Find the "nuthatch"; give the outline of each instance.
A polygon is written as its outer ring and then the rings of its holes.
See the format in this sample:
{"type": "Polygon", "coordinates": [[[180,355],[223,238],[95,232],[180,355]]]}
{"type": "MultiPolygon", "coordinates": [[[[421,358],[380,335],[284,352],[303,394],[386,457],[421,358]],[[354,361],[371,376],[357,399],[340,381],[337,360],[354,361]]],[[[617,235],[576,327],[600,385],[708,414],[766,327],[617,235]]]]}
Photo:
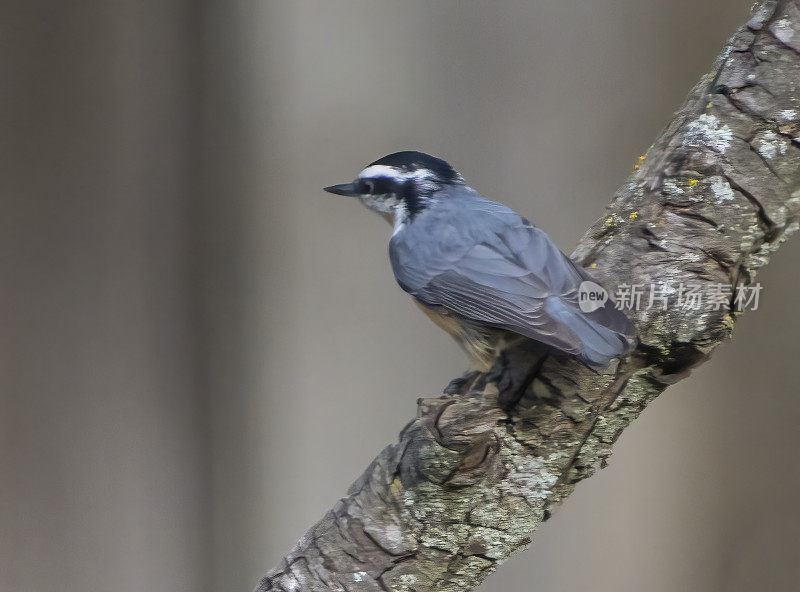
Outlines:
{"type": "Polygon", "coordinates": [[[591,366],[605,367],[615,358],[627,354],[636,342],[632,322],[606,297],[589,306],[580,301],[583,285],[602,290],[589,273],[561,252],[545,233],[506,206],[482,197],[445,161],[420,152],[404,151],[385,156],[364,168],[353,182],[324,188],[326,192],[356,197],[368,208],[382,215],[395,227],[389,244],[390,261],[398,284],[435,323],[450,334],[468,354],[474,371],[487,372],[500,352],[521,336],[580,357],[591,366]]]}

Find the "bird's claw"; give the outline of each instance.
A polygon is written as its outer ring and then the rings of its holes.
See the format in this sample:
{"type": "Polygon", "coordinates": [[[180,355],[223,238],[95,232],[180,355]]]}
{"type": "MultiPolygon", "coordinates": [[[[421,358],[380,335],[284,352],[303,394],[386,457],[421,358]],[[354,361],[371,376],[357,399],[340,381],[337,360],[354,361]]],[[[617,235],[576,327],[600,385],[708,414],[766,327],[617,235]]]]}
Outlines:
{"type": "Polygon", "coordinates": [[[464,394],[472,390],[475,386],[479,384],[481,376],[485,376],[485,374],[478,371],[471,371],[458,378],[451,380],[449,384],[444,388],[443,393],[451,395],[454,394],[464,394]]]}

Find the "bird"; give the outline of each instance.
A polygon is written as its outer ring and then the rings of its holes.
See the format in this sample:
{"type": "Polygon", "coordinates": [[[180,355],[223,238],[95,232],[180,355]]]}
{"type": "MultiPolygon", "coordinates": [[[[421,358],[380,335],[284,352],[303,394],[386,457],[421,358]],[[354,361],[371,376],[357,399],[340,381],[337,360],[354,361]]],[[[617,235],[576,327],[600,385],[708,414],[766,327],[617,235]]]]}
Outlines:
{"type": "Polygon", "coordinates": [[[561,252],[547,234],[507,206],[482,196],[445,160],[417,151],[401,151],[383,157],[366,166],[352,182],[324,187],[327,193],[355,198],[394,226],[389,244],[389,258],[397,283],[438,326],[451,335],[467,354],[472,374],[486,374],[503,350],[522,340],[530,340],[577,357],[590,368],[606,368],[614,359],[625,356],[635,347],[636,333],[633,324],[589,272],[561,252]],[[605,293],[606,299],[599,297],[593,307],[580,301],[586,285],[605,293]]]}

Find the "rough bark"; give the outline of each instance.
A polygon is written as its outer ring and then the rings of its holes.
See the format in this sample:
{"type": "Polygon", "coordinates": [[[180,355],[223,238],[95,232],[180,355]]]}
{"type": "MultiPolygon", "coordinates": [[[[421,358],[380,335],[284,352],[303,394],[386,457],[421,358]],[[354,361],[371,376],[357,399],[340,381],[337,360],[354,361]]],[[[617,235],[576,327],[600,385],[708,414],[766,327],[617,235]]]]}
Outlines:
{"type": "MultiPolygon", "coordinates": [[[[530,544],[532,531],[571,493],[577,483],[604,466],[618,435],[657,395],[707,358],[713,349],[728,338],[738,314],[732,305],[689,310],[676,306],[674,293],[666,310],[656,306],[632,313],[642,343],[634,355],[606,372],[595,373],[566,356],[549,356],[522,401],[508,412],[497,405],[497,386],[490,384],[478,392],[419,400],[417,417],[404,428],[397,443],[385,448],[333,509],[308,531],[281,563],[262,580],[256,591],[460,591],[474,588],[512,553],[530,544]]],[[[799,227],[800,201],[800,0],[769,0],[755,6],[751,20],[731,38],[709,74],[703,76],[683,106],[615,196],[607,213],[589,229],[573,255],[611,288],[624,284],[696,284],[711,289],[719,283],[735,288],[752,283],[756,273],[783,240],[799,227]]]]}

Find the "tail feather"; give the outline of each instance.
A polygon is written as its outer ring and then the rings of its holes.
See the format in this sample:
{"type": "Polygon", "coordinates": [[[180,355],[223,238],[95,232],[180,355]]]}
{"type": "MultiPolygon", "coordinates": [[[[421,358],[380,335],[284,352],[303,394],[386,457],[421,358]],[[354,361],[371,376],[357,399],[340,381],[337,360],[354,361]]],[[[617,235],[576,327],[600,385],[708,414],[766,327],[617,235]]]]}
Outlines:
{"type": "Polygon", "coordinates": [[[592,365],[605,367],[615,358],[627,353],[633,348],[633,328],[630,322],[621,311],[616,310],[613,305],[608,309],[600,309],[601,315],[584,313],[580,309],[570,306],[558,297],[549,297],[545,304],[545,309],[551,317],[567,328],[576,338],[575,346],[578,353],[588,362],[592,365]],[[622,328],[621,332],[616,327],[622,328]]]}

